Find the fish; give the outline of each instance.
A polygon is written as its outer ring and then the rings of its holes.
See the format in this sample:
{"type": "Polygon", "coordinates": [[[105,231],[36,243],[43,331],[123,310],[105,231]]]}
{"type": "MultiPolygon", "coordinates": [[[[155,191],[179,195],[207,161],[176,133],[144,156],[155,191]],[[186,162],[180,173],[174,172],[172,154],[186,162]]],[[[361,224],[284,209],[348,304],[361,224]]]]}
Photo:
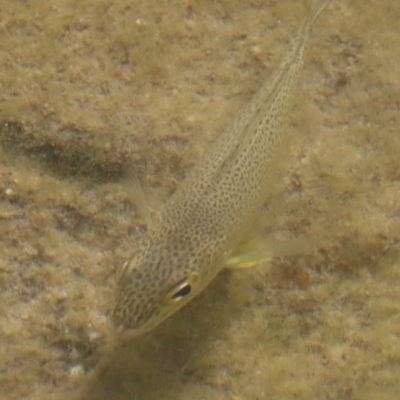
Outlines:
{"type": "MultiPolygon", "coordinates": [[[[181,308],[204,290],[223,268],[247,267],[271,258],[269,251],[253,244],[258,242],[252,238],[247,247],[245,237],[254,224],[271,190],[269,176],[274,173],[273,162],[284,136],[283,125],[287,114],[291,96],[304,62],[304,55],[311,29],[315,21],[331,0],[316,0],[306,3],[306,15],[296,34],[291,40],[280,65],[249,102],[236,113],[231,124],[215,141],[198,165],[193,168],[167,201],[158,215],[149,222],[147,231],[129,259],[116,271],[115,302],[107,317],[107,325],[110,332],[116,336],[131,339],[150,331],[181,308]]],[[[139,194],[141,209],[145,200],[137,181],[135,187],[139,194]]]]}

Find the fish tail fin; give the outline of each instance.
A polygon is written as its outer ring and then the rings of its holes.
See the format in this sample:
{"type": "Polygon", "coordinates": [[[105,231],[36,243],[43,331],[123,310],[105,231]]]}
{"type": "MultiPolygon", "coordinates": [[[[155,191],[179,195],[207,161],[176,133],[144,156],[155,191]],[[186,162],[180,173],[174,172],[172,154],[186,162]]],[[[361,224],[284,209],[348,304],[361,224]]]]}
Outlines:
{"type": "Polygon", "coordinates": [[[306,16],[300,30],[301,33],[307,35],[311,29],[314,23],[322,12],[328,5],[332,0],[304,0],[305,8],[306,12],[306,16]]]}

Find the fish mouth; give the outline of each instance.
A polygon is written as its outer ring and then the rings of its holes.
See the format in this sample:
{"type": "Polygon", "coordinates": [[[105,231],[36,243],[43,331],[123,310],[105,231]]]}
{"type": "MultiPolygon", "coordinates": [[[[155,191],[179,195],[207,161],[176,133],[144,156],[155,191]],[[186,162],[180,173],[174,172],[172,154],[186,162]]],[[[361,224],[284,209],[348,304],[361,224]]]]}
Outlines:
{"type": "Polygon", "coordinates": [[[153,319],[153,318],[149,319],[146,323],[136,328],[128,328],[113,315],[113,312],[108,312],[106,316],[106,324],[107,328],[112,335],[118,338],[125,339],[133,339],[138,337],[148,332],[158,325],[162,320],[153,319]]]}
{"type": "Polygon", "coordinates": [[[131,339],[135,338],[139,336],[143,333],[143,331],[139,329],[126,329],[123,324],[124,323],[117,323],[111,312],[108,312],[106,318],[106,324],[107,328],[112,335],[119,338],[124,339],[131,339]]]}

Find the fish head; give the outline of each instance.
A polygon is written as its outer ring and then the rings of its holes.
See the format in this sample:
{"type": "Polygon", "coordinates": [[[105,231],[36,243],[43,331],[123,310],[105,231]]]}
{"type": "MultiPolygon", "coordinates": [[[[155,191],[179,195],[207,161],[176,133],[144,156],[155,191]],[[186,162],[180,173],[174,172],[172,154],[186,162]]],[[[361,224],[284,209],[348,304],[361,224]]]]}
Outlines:
{"type": "Polygon", "coordinates": [[[174,252],[166,251],[165,247],[159,244],[155,246],[148,246],[138,252],[116,272],[116,296],[115,303],[107,318],[107,326],[111,333],[123,338],[135,338],[152,329],[178,310],[199,293],[204,286],[199,271],[194,267],[190,257],[186,257],[185,261],[174,252]]]}

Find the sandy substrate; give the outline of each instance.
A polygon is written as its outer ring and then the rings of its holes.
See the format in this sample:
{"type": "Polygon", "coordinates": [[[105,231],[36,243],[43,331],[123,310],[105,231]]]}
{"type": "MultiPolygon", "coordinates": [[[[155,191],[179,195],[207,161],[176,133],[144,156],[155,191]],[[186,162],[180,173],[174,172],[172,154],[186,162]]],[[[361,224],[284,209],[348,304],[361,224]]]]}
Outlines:
{"type": "Polygon", "coordinates": [[[334,0],[315,26],[287,125],[287,140],[263,220],[266,240],[283,242],[298,237],[310,238],[314,251],[245,270],[223,271],[204,293],[148,335],[125,344],[114,340],[105,329],[105,314],[113,300],[114,271],[131,252],[146,227],[119,181],[125,169],[132,168],[140,179],[155,212],[226,125],[278,64],[303,16],[302,2],[293,0],[215,1],[104,0],[62,1],[10,1],[1,7],[0,20],[0,399],[151,400],[155,399],[226,400],[289,399],[314,400],[398,400],[400,391],[400,62],[399,8],[397,1],[334,0]]]}

